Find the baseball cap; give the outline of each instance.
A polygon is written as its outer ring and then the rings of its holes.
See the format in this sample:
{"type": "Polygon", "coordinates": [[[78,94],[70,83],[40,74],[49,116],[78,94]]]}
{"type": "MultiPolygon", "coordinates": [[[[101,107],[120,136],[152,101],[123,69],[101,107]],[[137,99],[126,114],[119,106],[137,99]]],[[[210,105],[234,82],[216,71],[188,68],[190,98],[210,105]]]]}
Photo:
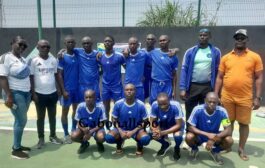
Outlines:
{"type": "Polygon", "coordinates": [[[241,34],[247,37],[248,37],[247,34],[247,30],[245,29],[238,29],[235,33],[233,37],[235,38],[238,34],[241,34]]]}

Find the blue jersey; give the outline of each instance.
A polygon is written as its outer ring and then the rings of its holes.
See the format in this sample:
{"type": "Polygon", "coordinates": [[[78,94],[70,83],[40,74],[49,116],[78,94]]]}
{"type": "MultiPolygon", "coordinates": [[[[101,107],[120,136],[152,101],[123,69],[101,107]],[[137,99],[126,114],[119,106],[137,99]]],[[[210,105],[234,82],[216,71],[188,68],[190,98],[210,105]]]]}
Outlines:
{"type": "Polygon", "coordinates": [[[102,66],[103,72],[102,83],[106,85],[113,86],[120,85],[121,83],[121,64],[122,66],[125,62],[125,59],[121,53],[115,52],[110,56],[106,56],[105,52],[100,59],[100,63],[102,66]]]}
{"type": "Polygon", "coordinates": [[[79,85],[78,84],[78,68],[79,68],[77,55],[75,54],[71,55],[67,54],[64,54],[63,58],[61,58],[59,59],[58,68],[59,69],[63,70],[63,74],[64,86],[67,91],[73,90],[77,90],[79,85]]]}
{"type": "Polygon", "coordinates": [[[181,105],[176,101],[170,101],[169,109],[166,111],[162,111],[159,107],[157,101],[156,101],[152,104],[150,117],[155,118],[156,118],[159,125],[162,130],[168,129],[175,125],[177,119],[183,119],[184,116],[182,110],[181,105]]]}
{"type": "Polygon", "coordinates": [[[145,106],[144,107],[144,103],[137,99],[135,100],[134,104],[130,105],[127,104],[125,100],[126,99],[121,99],[115,103],[112,114],[112,117],[117,119],[119,123],[120,128],[121,128],[124,130],[132,130],[134,129],[144,121],[142,120],[144,120],[148,118],[145,106]]]}
{"type": "Polygon", "coordinates": [[[188,123],[203,131],[211,133],[218,133],[219,131],[220,125],[226,126],[230,125],[230,121],[229,121],[227,112],[223,107],[219,106],[216,107],[216,109],[213,114],[209,115],[206,111],[205,106],[205,104],[203,104],[195,107],[192,112],[189,119],[188,118],[188,123]]]}
{"type": "Polygon", "coordinates": [[[96,56],[98,52],[94,50],[90,53],[86,53],[84,49],[82,48],[76,48],[75,47],[74,52],[78,54],[79,66],[79,83],[82,84],[92,84],[96,82],[94,81],[99,81],[99,62],[97,61],[96,56]]]}
{"type": "Polygon", "coordinates": [[[126,57],[126,68],[125,79],[124,83],[126,84],[131,83],[135,85],[135,87],[138,87],[143,86],[143,81],[144,69],[146,61],[147,56],[146,53],[142,52],[137,52],[135,55],[131,55],[131,53],[127,59],[126,57]]]}
{"type": "Polygon", "coordinates": [[[177,70],[178,64],[178,60],[176,56],[170,57],[169,57],[168,53],[165,53],[160,50],[154,50],[150,52],[152,61],[152,71],[151,76],[153,80],[160,81],[170,81],[173,79],[172,75],[175,70],[177,70]]]}
{"type": "Polygon", "coordinates": [[[102,103],[97,103],[93,111],[89,111],[89,109],[87,107],[85,102],[83,102],[78,105],[75,116],[75,120],[80,121],[83,125],[87,127],[94,128],[99,125],[99,123],[106,120],[105,111],[102,103]]]}

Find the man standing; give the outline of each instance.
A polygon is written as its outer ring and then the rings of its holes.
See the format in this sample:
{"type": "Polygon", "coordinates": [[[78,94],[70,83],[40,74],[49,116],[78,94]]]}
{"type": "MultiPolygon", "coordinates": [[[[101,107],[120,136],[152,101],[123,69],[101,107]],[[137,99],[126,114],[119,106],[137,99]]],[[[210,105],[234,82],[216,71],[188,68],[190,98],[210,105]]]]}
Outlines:
{"type": "MultiPolygon", "coordinates": [[[[199,40],[198,44],[188,49],[185,53],[183,60],[180,78],[180,98],[185,101],[186,117],[186,121],[187,121],[194,107],[199,104],[203,104],[205,97],[208,92],[213,91],[215,85],[216,77],[218,71],[218,67],[220,62],[221,53],[219,49],[209,43],[209,39],[211,38],[211,34],[209,29],[204,28],[199,31],[199,40]]],[[[187,124],[187,129],[188,127],[188,121],[187,124]]]]}
{"type": "Polygon", "coordinates": [[[72,105],[72,127],[71,131],[75,131],[77,123],[75,119],[74,118],[77,106],[79,101],[78,92],[79,87],[78,80],[78,64],[78,58],[77,56],[73,51],[76,43],[74,37],[69,35],[65,37],[64,43],[66,47],[66,53],[64,53],[63,57],[59,58],[58,71],[58,75],[59,79],[58,83],[60,87],[62,92],[62,96],[60,100],[60,102],[62,106],[62,114],[61,119],[62,125],[64,132],[64,143],[68,144],[72,143],[71,138],[68,131],[68,115],[70,106],[72,105]]]}
{"type": "Polygon", "coordinates": [[[210,153],[211,157],[214,159],[217,164],[221,165],[223,164],[223,160],[220,155],[220,151],[230,149],[233,143],[233,140],[231,136],[231,124],[228,118],[228,114],[224,108],[220,106],[217,106],[219,102],[218,97],[214,92],[210,92],[206,95],[205,104],[199,105],[194,108],[188,120],[189,124],[189,131],[186,136],[186,143],[192,148],[190,155],[195,161],[198,154],[198,146],[202,144],[202,143],[206,143],[206,148],[210,153]],[[224,131],[219,131],[220,125],[224,127],[224,131]]]}
{"type": "Polygon", "coordinates": [[[159,39],[160,50],[154,50],[150,53],[150,57],[152,61],[152,75],[151,73],[152,81],[151,90],[150,101],[151,105],[156,99],[158,94],[162,92],[166,92],[171,100],[172,96],[175,100],[176,96],[176,91],[177,75],[176,70],[177,72],[178,63],[178,59],[175,55],[170,57],[169,54],[170,50],[169,49],[170,38],[166,35],[161,35],[159,39]]]}
{"type": "Polygon", "coordinates": [[[239,144],[238,153],[241,159],[245,161],[249,159],[245,152],[245,146],[249,133],[249,126],[251,119],[251,111],[259,108],[262,99],[261,94],[262,90],[263,74],[263,66],[261,58],[258,54],[252,51],[247,48],[248,37],[247,34],[247,30],[243,29],[240,29],[235,32],[234,36],[235,44],[233,51],[225,55],[221,60],[217,77],[215,88],[215,93],[218,94],[221,90],[221,101],[224,106],[227,110],[232,124],[232,129],[233,131],[234,122],[238,120],[239,126],[239,144]],[[255,95],[253,98],[253,83],[255,83],[255,95]]]}
{"type": "Polygon", "coordinates": [[[32,96],[35,103],[37,114],[37,127],[39,142],[38,140],[37,148],[39,149],[43,147],[45,143],[44,136],[44,125],[46,109],[47,109],[48,113],[50,128],[50,136],[49,140],[55,144],[61,144],[64,142],[58,138],[57,139],[56,132],[56,106],[58,98],[57,90],[56,85],[56,81],[58,81],[57,68],[57,61],[54,57],[49,55],[50,47],[50,43],[46,40],[39,40],[37,46],[38,51],[39,49],[39,55],[32,59],[30,66],[31,73],[30,77],[31,85],[32,96]]]}
{"type": "Polygon", "coordinates": [[[180,104],[176,101],[171,100],[170,102],[168,95],[165,93],[160,93],[157,98],[157,101],[156,101],[152,104],[150,118],[150,125],[152,133],[152,137],[162,145],[160,150],[157,153],[158,156],[164,156],[168,150],[171,144],[168,135],[172,133],[175,141],[175,145],[174,152],[173,156],[176,161],[180,158],[180,149],[179,147],[183,139],[184,124],[183,119],[183,113],[180,104]]]}

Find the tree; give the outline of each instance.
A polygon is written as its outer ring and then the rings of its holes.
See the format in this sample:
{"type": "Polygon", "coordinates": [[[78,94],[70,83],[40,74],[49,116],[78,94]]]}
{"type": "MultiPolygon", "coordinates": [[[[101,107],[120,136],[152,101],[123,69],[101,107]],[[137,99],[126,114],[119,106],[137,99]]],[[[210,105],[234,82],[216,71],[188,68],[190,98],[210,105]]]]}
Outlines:
{"type": "MultiPolygon", "coordinates": [[[[180,5],[179,1],[175,2],[171,2],[168,0],[166,0],[165,5],[149,5],[150,9],[144,13],[144,18],[137,23],[137,26],[142,27],[168,27],[181,26],[185,26],[189,27],[196,26],[197,20],[197,10],[194,9],[194,5],[191,3],[185,8],[184,8],[180,5]]],[[[217,3],[217,7],[215,15],[211,17],[205,12],[202,9],[200,15],[203,22],[201,25],[208,26],[212,25],[210,26],[216,25],[217,15],[217,13],[220,7],[221,3],[221,1],[217,3]]]]}

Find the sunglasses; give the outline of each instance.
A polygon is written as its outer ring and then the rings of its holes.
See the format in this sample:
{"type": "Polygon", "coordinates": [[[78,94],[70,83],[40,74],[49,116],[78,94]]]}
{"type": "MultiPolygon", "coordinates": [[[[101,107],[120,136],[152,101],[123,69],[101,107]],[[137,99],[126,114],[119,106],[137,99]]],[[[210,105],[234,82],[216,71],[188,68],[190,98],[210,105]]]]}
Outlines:
{"type": "Polygon", "coordinates": [[[39,47],[43,49],[45,48],[49,49],[52,48],[48,45],[44,45],[42,46],[39,47]]]}
{"type": "Polygon", "coordinates": [[[23,47],[25,49],[28,47],[27,44],[23,43],[18,43],[19,48],[20,47],[23,47]]]}
{"type": "Polygon", "coordinates": [[[239,37],[235,37],[235,40],[239,41],[240,39],[242,41],[246,39],[246,37],[240,36],[239,37]]]}

